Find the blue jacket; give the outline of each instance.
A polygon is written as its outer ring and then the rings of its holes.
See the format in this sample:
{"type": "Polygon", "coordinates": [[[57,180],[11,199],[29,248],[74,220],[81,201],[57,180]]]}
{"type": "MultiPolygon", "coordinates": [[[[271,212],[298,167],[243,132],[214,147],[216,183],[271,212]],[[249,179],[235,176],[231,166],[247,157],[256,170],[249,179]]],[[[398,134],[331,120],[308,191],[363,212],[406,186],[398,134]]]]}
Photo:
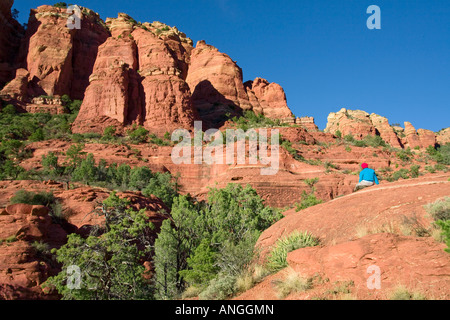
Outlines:
{"type": "Polygon", "coordinates": [[[363,169],[360,173],[360,177],[359,182],[363,181],[362,180],[374,182],[378,185],[379,183],[376,174],[374,170],[369,168],[365,168],[367,169],[363,169]]]}

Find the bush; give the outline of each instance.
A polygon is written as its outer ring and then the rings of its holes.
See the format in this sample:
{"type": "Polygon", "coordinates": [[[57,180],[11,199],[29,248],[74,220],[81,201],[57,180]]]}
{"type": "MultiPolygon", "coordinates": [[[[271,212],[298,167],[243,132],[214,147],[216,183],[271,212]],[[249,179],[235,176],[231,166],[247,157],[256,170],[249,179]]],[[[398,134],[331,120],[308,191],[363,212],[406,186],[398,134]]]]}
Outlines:
{"type": "Polygon", "coordinates": [[[392,181],[396,181],[400,179],[400,178],[405,179],[409,179],[409,170],[404,168],[401,169],[393,173],[391,179],[388,180],[392,181]]]}
{"type": "Polygon", "coordinates": [[[403,162],[410,162],[413,155],[410,148],[409,147],[405,150],[402,150],[398,152],[397,153],[397,158],[398,158],[403,162]]]}
{"type": "Polygon", "coordinates": [[[228,274],[220,274],[215,278],[214,278],[206,289],[198,296],[202,300],[224,300],[231,296],[234,292],[236,277],[228,274]]]}
{"type": "Polygon", "coordinates": [[[444,220],[446,221],[440,220],[435,223],[442,229],[442,235],[447,246],[448,247],[444,250],[449,253],[450,253],[450,220],[444,220]]]}
{"type": "Polygon", "coordinates": [[[305,209],[322,203],[323,201],[320,199],[316,198],[316,197],[313,193],[309,194],[308,194],[304,191],[303,190],[302,196],[302,200],[301,202],[296,204],[296,212],[298,212],[305,209]]]}
{"type": "Polygon", "coordinates": [[[442,199],[440,199],[432,203],[425,205],[425,208],[428,213],[432,216],[435,221],[441,220],[445,221],[450,220],[450,197],[445,197],[442,199]]]}
{"type": "Polygon", "coordinates": [[[135,127],[129,131],[128,132],[128,136],[131,142],[135,144],[143,143],[147,142],[149,131],[144,128],[141,126],[137,127],[135,127]]]}
{"type": "Polygon", "coordinates": [[[18,204],[18,203],[34,205],[43,205],[49,207],[56,201],[52,192],[40,192],[36,193],[27,191],[23,189],[16,191],[14,196],[10,200],[10,204],[18,204]]]}
{"type": "Polygon", "coordinates": [[[3,108],[2,111],[3,114],[12,115],[16,114],[17,112],[16,107],[14,105],[10,104],[9,104],[3,108]]]}
{"type": "Polygon", "coordinates": [[[289,236],[281,238],[276,242],[274,247],[270,253],[268,257],[268,261],[267,265],[268,269],[272,272],[276,272],[288,266],[286,259],[289,252],[302,248],[307,247],[316,246],[319,244],[319,240],[306,232],[302,233],[298,231],[293,231],[289,236]]]}
{"type": "Polygon", "coordinates": [[[412,167],[411,165],[410,172],[411,178],[415,178],[419,177],[419,170],[421,166],[419,165],[413,165],[412,167]]]}
{"type": "Polygon", "coordinates": [[[55,3],[53,6],[53,7],[62,8],[67,8],[67,3],[63,2],[57,2],[59,3],[55,3]]]}
{"type": "Polygon", "coordinates": [[[105,128],[103,133],[102,140],[107,141],[111,141],[115,139],[116,131],[116,130],[115,126],[109,126],[105,128]]]}

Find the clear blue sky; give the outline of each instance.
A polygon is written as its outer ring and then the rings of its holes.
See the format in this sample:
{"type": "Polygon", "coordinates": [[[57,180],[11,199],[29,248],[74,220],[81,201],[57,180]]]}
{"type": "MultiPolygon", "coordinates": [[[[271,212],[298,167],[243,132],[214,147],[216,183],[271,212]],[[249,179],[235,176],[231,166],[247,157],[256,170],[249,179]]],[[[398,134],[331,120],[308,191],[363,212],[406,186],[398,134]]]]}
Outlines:
{"type": "MultiPolygon", "coordinates": [[[[286,92],[289,106],[296,116],[313,116],[321,129],[325,127],[328,114],[341,108],[360,109],[387,117],[391,123],[411,122],[415,127],[437,131],[450,125],[450,0],[296,0],[191,0],[187,1],[173,0],[158,1],[142,0],[125,1],[113,0],[78,0],[77,4],[87,7],[99,13],[102,19],[117,17],[118,12],[129,13],[136,21],[147,22],[160,21],[177,27],[195,42],[202,39],[231,56],[243,70],[245,82],[259,76],[282,85],[286,92]],[[381,30],[370,30],[365,26],[369,16],[366,12],[368,5],[377,4],[381,9],[381,30]]],[[[23,24],[28,19],[29,9],[42,4],[53,4],[58,1],[15,0],[14,8],[20,10],[19,19],[23,24]]]]}

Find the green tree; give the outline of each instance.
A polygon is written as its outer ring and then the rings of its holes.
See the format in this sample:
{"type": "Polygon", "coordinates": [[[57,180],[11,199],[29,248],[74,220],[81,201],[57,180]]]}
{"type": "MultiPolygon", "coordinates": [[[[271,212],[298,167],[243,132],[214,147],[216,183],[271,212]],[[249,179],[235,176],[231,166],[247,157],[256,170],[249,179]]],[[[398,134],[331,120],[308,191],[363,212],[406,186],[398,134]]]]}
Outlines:
{"type": "Polygon", "coordinates": [[[169,208],[172,206],[174,199],[177,195],[176,184],[171,174],[166,172],[167,173],[162,173],[156,172],[150,179],[146,187],[142,191],[145,196],[153,195],[161,199],[169,208]]]}
{"type": "Polygon", "coordinates": [[[80,164],[76,166],[71,176],[73,181],[80,181],[86,184],[88,184],[92,182],[97,181],[97,166],[96,168],[94,157],[92,153],[90,153],[86,158],[86,159],[81,160],[80,164]]]}
{"type": "Polygon", "coordinates": [[[200,242],[203,228],[202,224],[201,213],[198,207],[191,202],[189,196],[180,196],[174,199],[171,214],[171,218],[164,221],[162,225],[161,230],[155,242],[155,254],[154,258],[155,276],[155,297],[158,299],[172,299],[178,296],[182,292],[185,287],[185,282],[179,272],[187,268],[187,259],[195,248],[200,242]]]}
{"type": "Polygon", "coordinates": [[[150,222],[143,211],[137,212],[130,209],[125,209],[128,203],[120,199],[113,193],[104,203],[103,212],[108,217],[105,222],[104,231],[101,236],[91,235],[86,239],[76,234],[69,234],[67,244],[58,249],[51,250],[56,256],[57,261],[62,264],[62,271],[57,275],[48,279],[44,285],[46,287],[54,287],[66,300],[126,300],[153,299],[151,283],[144,277],[145,270],[141,261],[148,259],[151,249],[151,231],[154,227],[150,222]],[[75,289],[68,287],[70,275],[68,271],[71,266],[77,266],[80,271],[80,287],[75,289]]]}

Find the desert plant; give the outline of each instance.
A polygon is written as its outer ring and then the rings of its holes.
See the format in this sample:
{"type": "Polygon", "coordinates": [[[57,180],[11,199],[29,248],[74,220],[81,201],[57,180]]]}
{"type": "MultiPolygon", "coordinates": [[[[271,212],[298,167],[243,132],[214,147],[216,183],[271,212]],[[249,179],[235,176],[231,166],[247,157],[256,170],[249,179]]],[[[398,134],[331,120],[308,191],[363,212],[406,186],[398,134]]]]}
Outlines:
{"type": "Polygon", "coordinates": [[[450,197],[444,197],[444,198],[436,200],[435,202],[425,205],[425,209],[432,217],[435,221],[441,220],[445,221],[450,220],[450,197]]]}
{"type": "Polygon", "coordinates": [[[390,300],[426,300],[426,298],[422,293],[418,292],[413,292],[410,290],[403,286],[397,286],[393,291],[390,296],[390,300]]]}
{"type": "Polygon", "coordinates": [[[46,191],[38,192],[33,192],[22,189],[16,192],[14,196],[10,200],[10,204],[18,204],[18,203],[34,205],[43,205],[48,207],[56,201],[52,192],[44,192],[46,191]]]}
{"type": "Polygon", "coordinates": [[[295,205],[296,209],[296,212],[298,212],[305,209],[322,203],[323,202],[322,200],[317,198],[313,193],[307,194],[304,190],[301,197],[301,199],[302,199],[300,203],[296,203],[295,205]]]}
{"type": "Polygon", "coordinates": [[[315,246],[319,244],[319,240],[310,234],[306,232],[300,232],[296,230],[289,235],[281,238],[275,244],[268,257],[267,267],[271,272],[275,272],[287,267],[287,254],[292,251],[302,248],[306,247],[315,246]]]}
{"type": "Polygon", "coordinates": [[[277,293],[278,299],[283,299],[292,293],[303,292],[307,290],[312,288],[312,279],[305,278],[303,277],[292,269],[289,269],[286,275],[283,280],[278,280],[274,282],[277,293]]]}

